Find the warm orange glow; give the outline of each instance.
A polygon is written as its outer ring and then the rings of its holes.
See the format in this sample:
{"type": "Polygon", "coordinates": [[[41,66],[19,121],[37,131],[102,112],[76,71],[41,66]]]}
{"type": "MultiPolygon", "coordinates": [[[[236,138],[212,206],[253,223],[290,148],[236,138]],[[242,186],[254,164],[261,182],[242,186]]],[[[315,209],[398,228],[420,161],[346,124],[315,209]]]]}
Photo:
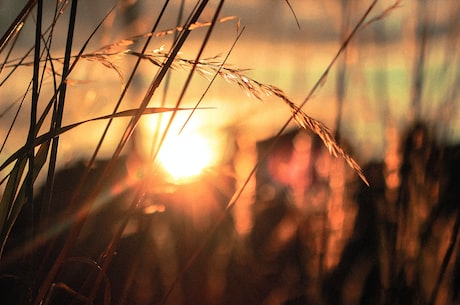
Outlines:
{"type": "Polygon", "coordinates": [[[202,136],[198,134],[183,134],[167,141],[161,149],[159,156],[161,163],[167,172],[173,176],[176,180],[186,179],[198,175],[206,168],[212,165],[213,157],[213,152],[210,143],[202,136]]]}
{"type": "MultiPolygon", "coordinates": [[[[158,156],[159,165],[173,181],[175,183],[182,183],[196,178],[206,169],[217,165],[220,161],[222,157],[222,148],[225,144],[225,137],[219,131],[206,129],[202,127],[209,118],[208,113],[196,113],[183,130],[183,126],[189,116],[189,112],[179,112],[175,117],[168,129],[166,137],[161,145],[159,149],[158,156]]],[[[161,118],[154,116],[145,118],[144,125],[145,138],[144,149],[150,149],[152,139],[155,139],[156,145],[165,131],[170,119],[170,114],[163,114],[161,118]]]]}

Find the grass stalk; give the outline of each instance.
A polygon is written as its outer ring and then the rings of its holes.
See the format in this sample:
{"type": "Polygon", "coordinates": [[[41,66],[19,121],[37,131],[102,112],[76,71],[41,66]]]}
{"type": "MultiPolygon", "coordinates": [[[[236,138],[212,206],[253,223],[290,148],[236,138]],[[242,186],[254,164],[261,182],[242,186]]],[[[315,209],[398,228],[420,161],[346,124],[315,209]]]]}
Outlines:
{"type": "Polygon", "coordinates": [[[29,0],[26,4],[22,10],[10,26],[5,33],[0,39],[0,53],[2,53],[7,44],[17,35],[22,28],[23,25],[25,20],[29,15],[33,8],[37,3],[38,0],[29,0]]]}
{"type": "Polygon", "coordinates": [[[460,228],[460,208],[457,208],[456,219],[455,217],[455,222],[452,229],[451,238],[450,236],[448,247],[442,261],[437,279],[430,298],[427,304],[430,305],[434,305],[438,296],[440,288],[449,264],[451,260],[458,239],[460,228]]]}
{"type": "MultiPolygon", "coordinates": [[[[167,183],[166,178],[162,177],[157,158],[161,149],[178,118],[178,111],[191,111],[180,130],[179,134],[184,131],[193,115],[198,111],[207,107],[201,107],[202,101],[216,78],[220,77],[233,85],[237,85],[241,89],[249,96],[261,100],[268,96],[272,96],[283,103],[291,112],[288,120],[278,129],[270,147],[259,156],[258,162],[249,168],[250,172],[241,182],[238,188],[233,186],[234,181],[229,182],[231,191],[227,189],[214,191],[214,184],[210,195],[218,198],[224,206],[213,207],[211,222],[202,225],[207,229],[199,234],[196,243],[187,248],[188,244],[183,247],[192,250],[185,255],[177,250],[164,249],[165,253],[176,257],[168,259],[167,266],[160,266],[160,273],[173,270],[174,274],[159,279],[164,285],[157,295],[161,304],[171,303],[172,295],[182,282],[186,285],[191,270],[201,261],[208,249],[214,247],[214,239],[232,215],[233,208],[237,204],[261,165],[266,162],[277,144],[283,140],[282,136],[293,121],[302,129],[311,131],[321,139],[324,145],[334,157],[341,157],[357,174],[365,184],[370,185],[364,173],[358,163],[338,144],[341,138],[340,129],[342,117],[342,107],[345,101],[346,77],[348,66],[344,58],[352,40],[357,34],[371,23],[380,20],[397,7],[401,1],[396,2],[374,18],[368,18],[379,0],[372,1],[367,7],[349,33],[348,24],[352,17],[353,10],[347,2],[342,0],[342,6],[347,8],[342,14],[343,19],[341,43],[339,48],[301,103],[294,103],[285,92],[275,86],[265,84],[248,76],[245,69],[236,69],[226,62],[235,45],[239,40],[244,31],[244,26],[240,31],[240,25],[238,20],[237,36],[227,55],[204,58],[205,50],[218,23],[230,20],[235,17],[224,17],[219,19],[225,0],[216,1],[211,11],[207,11],[211,2],[206,0],[197,0],[184,22],[178,21],[174,28],[163,31],[158,31],[158,27],[166,16],[166,11],[170,4],[170,0],[165,0],[161,9],[156,17],[152,21],[153,25],[150,32],[114,42],[92,52],[86,50],[89,43],[114,9],[113,7],[91,33],[76,55],[72,55],[73,43],[73,36],[79,21],[77,17],[77,0],[68,1],[70,9],[69,19],[67,25],[67,39],[64,51],[64,56],[53,54],[53,47],[55,32],[60,26],[57,21],[63,15],[62,11],[67,4],[57,1],[51,26],[46,29],[43,12],[45,0],[29,0],[24,8],[5,34],[0,40],[0,53],[10,47],[0,68],[0,72],[10,72],[1,80],[0,87],[8,80],[12,81],[13,72],[20,67],[32,66],[33,78],[25,92],[24,97],[11,105],[10,110],[17,104],[18,110],[9,131],[0,151],[2,152],[13,128],[18,127],[17,118],[20,112],[24,110],[29,95],[31,97],[30,120],[25,144],[14,152],[0,165],[0,171],[9,171],[6,176],[0,183],[5,189],[0,202],[0,240],[1,244],[0,253],[0,267],[15,261],[17,253],[31,260],[26,263],[32,265],[38,265],[37,270],[31,268],[30,275],[35,277],[31,285],[33,305],[38,305],[50,302],[62,292],[72,298],[75,303],[94,304],[98,302],[101,290],[104,294],[102,303],[107,304],[111,302],[111,290],[109,276],[112,266],[117,263],[116,251],[123,249],[126,230],[131,220],[138,220],[139,206],[145,200],[157,200],[166,207],[169,194],[163,193],[156,193],[163,183],[167,183]],[[106,184],[117,173],[120,165],[125,159],[120,158],[124,149],[134,134],[142,116],[152,114],[158,115],[167,111],[172,114],[166,125],[166,130],[160,130],[160,120],[158,120],[157,130],[153,137],[149,160],[135,158],[134,163],[142,162],[143,177],[122,185],[123,191],[127,191],[128,201],[119,189],[118,181],[111,186],[117,187],[116,195],[110,192],[110,203],[122,201],[121,207],[123,215],[110,216],[110,235],[104,236],[104,244],[97,246],[97,254],[93,257],[71,257],[79,244],[79,238],[85,238],[86,231],[82,229],[86,221],[91,220],[92,209],[103,206],[97,204],[100,198],[106,195],[105,190],[106,184]],[[120,78],[122,86],[121,91],[116,98],[109,114],[86,118],[66,126],[63,120],[70,102],[70,89],[68,81],[72,73],[82,59],[109,68],[111,72],[116,72],[120,78]],[[70,200],[65,199],[66,204],[64,212],[53,210],[55,191],[55,177],[57,173],[60,155],[59,142],[62,136],[84,124],[103,120],[106,123],[88,162],[83,170],[79,168],[76,186],[69,194],[70,200]],[[336,92],[339,108],[334,135],[325,124],[308,115],[303,109],[306,104],[311,98],[325,83],[329,74],[335,66],[338,70],[336,81],[337,85],[336,92]],[[18,217],[22,211],[33,214],[31,236],[26,243],[12,250],[8,249],[6,257],[2,257],[3,252],[10,235],[14,235],[13,227],[18,217]],[[134,78],[139,75],[142,61],[150,63],[156,71],[152,76],[145,90],[135,106],[126,110],[121,110],[129,90],[134,88],[134,78]],[[37,21],[35,25],[35,36],[34,47],[25,50],[25,55],[11,60],[11,56],[16,48],[21,26],[32,13],[33,8],[37,8],[37,21]],[[102,175],[95,178],[94,184],[91,176],[93,167],[98,165],[103,145],[107,144],[110,133],[114,127],[115,118],[127,118],[127,122],[121,132],[117,134],[118,138],[115,146],[108,159],[103,161],[102,175]],[[181,107],[184,103],[186,94],[191,90],[192,78],[197,74],[210,82],[196,103],[191,108],[181,107]],[[66,273],[69,262],[90,266],[89,272],[83,272],[83,284],[76,288],[69,282],[61,281],[60,272],[66,273]],[[185,80],[179,85],[178,96],[173,107],[165,107],[172,69],[186,71],[185,80]],[[190,40],[190,32],[199,27],[206,27],[196,53],[191,60],[180,54],[186,42],[190,40]],[[160,37],[174,34],[171,47],[165,52],[162,48],[151,52],[147,51],[155,37],[160,37]],[[34,200],[34,187],[38,174],[47,174],[44,199],[39,202],[34,200]],[[123,58],[133,59],[135,57],[125,83],[123,68],[117,64],[116,60],[123,58]],[[40,104],[47,91],[41,89],[47,78],[45,73],[51,73],[52,97],[40,104]],[[163,97],[159,107],[148,106],[158,92],[159,86],[164,86],[163,97]],[[210,22],[199,22],[205,13],[212,18],[210,22]],[[55,230],[51,225],[56,219],[59,230],[55,230]],[[24,209],[34,204],[32,212],[24,209]],[[134,43],[138,46],[140,50],[134,49],[134,43]],[[50,127],[44,126],[49,120],[50,127]],[[65,221],[60,218],[69,217],[65,221]],[[142,46],[136,43],[142,41],[142,46]],[[48,167],[44,169],[46,163],[48,167]],[[42,258],[42,262],[37,261],[42,258]]],[[[396,224],[390,230],[387,222],[390,217],[386,214],[377,215],[379,232],[376,236],[383,239],[384,246],[378,244],[379,249],[374,258],[377,262],[373,262],[372,272],[377,271],[381,286],[389,289],[388,297],[383,297],[377,303],[389,302],[399,300],[398,291],[401,286],[391,285],[392,281],[398,280],[397,276],[404,273],[392,272],[397,269],[405,269],[404,262],[397,256],[402,238],[402,232],[406,215],[403,212],[403,204],[407,201],[411,191],[408,187],[408,182],[402,182],[400,190],[400,198],[391,198],[399,207],[399,219],[395,220],[396,224]]],[[[138,270],[142,273],[143,251],[153,250],[145,245],[156,232],[152,233],[157,227],[154,221],[158,219],[167,221],[168,238],[175,234],[175,201],[174,197],[171,201],[171,214],[164,213],[165,218],[149,218],[147,224],[142,220],[142,228],[138,227],[135,233],[141,240],[135,240],[135,249],[131,249],[138,257],[129,262],[127,270],[128,277],[122,285],[121,298],[116,300],[119,304],[128,303],[131,290],[137,280],[138,270]]],[[[433,287],[428,304],[433,305],[439,300],[449,264],[450,264],[456,247],[460,228],[460,213],[457,213],[454,225],[451,229],[450,242],[440,264],[440,269],[433,287]]],[[[322,228],[317,232],[325,243],[314,247],[325,253],[327,239],[332,240],[329,236],[330,230],[329,216],[332,211],[325,211],[322,228]]],[[[285,239],[294,238],[296,243],[303,237],[297,231],[301,227],[289,228],[283,232],[285,221],[280,222],[280,227],[273,230],[286,235],[285,239]]],[[[329,257],[324,256],[319,258],[319,273],[314,275],[320,280],[327,278],[328,272],[325,262],[329,257]]],[[[234,267],[233,262],[229,257],[234,255],[232,245],[225,249],[227,257],[223,258],[219,267],[234,267]]],[[[419,70],[412,75],[423,80],[425,55],[422,50],[415,64],[420,64],[419,70]]],[[[421,101],[423,81],[416,81],[412,89],[413,104],[416,99],[421,101]]],[[[303,277],[308,271],[301,270],[298,274],[294,271],[286,275],[293,278],[293,282],[304,284],[304,278],[300,279],[296,276],[303,277]]],[[[426,235],[433,234],[436,221],[443,221],[436,214],[428,225],[426,235]]],[[[220,289],[230,280],[226,278],[220,283],[216,284],[217,288],[211,286],[209,293],[221,293],[220,289]]],[[[284,0],[292,13],[300,30],[300,23],[289,0],[284,0]]],[[[284,298],[288,292],[271,291],[275,298],[284,298]]],[[[181,0],[179,8],[179,20],[181,20],[185,7],[185,1],[181,0]]],[[[222,270],[210,270],[203,270],[213,272],[207,280],[223,274],[222,270]]],[[[300,225],[299,219],[292,217],[286,212],[287,217],[296,227],[300,225]]],[[[421,248],[417,267],[423,267],[422,257],[426,248],[421,248]]],[[[411,172],[403,172],[402,179],[412,180],[411,172]]],[[[314,143],[311,151],[312,155],[321,154],[314,143]]],[[[349,278],[340,283],[342,290],[347,288],[349,278]]],[[[278,267],[270,261],[270,270],[261,270],[270,272],[278,267]]],[[[175,240],[170,241],[179,243],[184,236],[174,236],[175,240]]],[[[310,179],[327,179],[320,174],[318,169],[318,176],[310,179]]],[[[215,261],[214,252],[209,258],[210,263],[215,261]]],[[[304,262],[299,262],[300,268],[308,268],[304,262]]],[[[158,264],[164,263],[163,258],[158,257],[158,264]]],[[[155,247],[164,241],[154,241],[155,247]]],[[[363,274],[358,280],[368,280],[363,274]]],[[[268,236],[268,240],[279,238],[275,236],[268,236]]],[[[199,274],[197,281],[201,283],[202,278],[199,274]]],[[[389,105],[385,105],[385,115],[388,110],[389,105]]],[[[300,251],[297,243],[294,251],[300,251]]],[[[374,251],[371,244],[367,250],[374,251]]],[[[385,197],[374,200],[385,201],[385,197]]],[[[315,284],[314,290],[322,284],[315,284]]],[[[425,48],[426,40],[420,47],[425,48]]],[[[372,197],[371,191],[377,187],[366,193],[372,197]]],[[[159,240],[162,236],[153,236],[159,240]]],[[[129,154],[128,167],[131,161],[129,154]]],[[[358,264],[354,260],[351,264],[358,264]]],[[[391,98],[385,94],[386,99],[391,98]]],[[[216,248],[216,253],[221,250],[216,248]]],[[[367,283],[362,287],[368,287],[367,283]]],[[[182,195],[177,191],[178,196],[182,195]]],[[[383,212],[379,210],[377,214],[383,212]]],[[[184,228],[180,227],[178,231],[184,228]]]]}
{"type": "MultiPolygon", "coordinates": [[[[208,1],[201,1],[191,16],[172,49],[168,58],[165,64],[160,70],[152,82],[136,114],[131,120],[122,137],[121,140],[107,166],[104,170],[102,177],[107,176],[111,171],[124,146],[133,132],[135,127],[147,105],[152,97],[155,91],[159,86],[162,80],[169,68],[174,58],[182,47],[190,32],[190,25],[196,22],[201,13],[205,8],[208,1]]],[[[74,224],[56,261],[43,283],[34,304],[38,305],[45,296],[50,287],[53,280],[60,266],[63,262],[77,238],[82,227],[84,221],[90,210],[86,208],[81,215],[81,219],[74,224]]],[[[89,197],[86,204],[89,208],[94,201],[102,186],[99,182],[94,188],[89,197]]]]}

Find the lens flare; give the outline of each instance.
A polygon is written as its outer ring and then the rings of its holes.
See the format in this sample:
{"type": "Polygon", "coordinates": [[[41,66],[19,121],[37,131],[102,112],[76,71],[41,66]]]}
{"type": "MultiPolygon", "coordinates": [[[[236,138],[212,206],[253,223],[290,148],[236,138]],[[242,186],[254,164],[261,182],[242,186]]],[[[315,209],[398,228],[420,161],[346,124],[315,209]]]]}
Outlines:
{"type": "Polygon", "coordinates": [[[166,141],[160,151],[159,158],[161,163],[165,169],[174,179],[179,180],[191,178],[197,176],[206,168],[212,165],[213,155],[210,143],[203,137],[197,134],[185,134],[166,141]]]}

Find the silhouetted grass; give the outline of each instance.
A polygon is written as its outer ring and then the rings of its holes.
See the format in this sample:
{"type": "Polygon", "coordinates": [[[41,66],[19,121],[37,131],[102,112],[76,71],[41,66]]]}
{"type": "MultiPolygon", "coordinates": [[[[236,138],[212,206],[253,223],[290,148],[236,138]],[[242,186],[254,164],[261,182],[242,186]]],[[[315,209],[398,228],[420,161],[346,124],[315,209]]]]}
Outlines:
{"type": "MultiPolygon", "coordinates": [[[[231,217],[231,211],[260,165],[266,161],[292,121],[320,139],[331,156],[342,158],[368,187],[369,182],[360,166],[339,144],[327,126],[305,112],[303,108],[320,87],[324,85],[330,72],[353,38],[373,23],[385,18],[401,5],[401,1],[396,1],[374,17],[369,17],[378,1],[371,3],[344,39],[334,57],[301,103],[296,103],[279,87],[264,83],[249,76],[246,69],[236,68],[226,60],[244,30],[235,16],[220,17],[223,0],[210,5],[210,1],[198,0],[180,25],[167,30],[159,29],[171,4],[166,0],[149,22],[153,23],[149,32],[118,40],[92,51],[88,49],[104,24],[118,8],[113,6],[101,19],[80,47],[75,46],[75,33],[83,17],[78,15],[78,1],[59,1],[29,0],[0,40],[0,53],[4,57],[0,69],[0,90],[10,82],[25,81],[18,76],[22,69],[31,69],[30,84],[19,103],[10,103],[0,118],[11,116],[13,121],[2,145],[1,182],[3,191],[0,203],[0,275],[12,288],[3,300],[12,304],[128,304],[145,299],[145,303],[165,304],[180,301],[188,305],[188,300],[174,298],[174,290],[184,289],[184,298],[211,304],[220,302],[206,299],[206,294],[200,294],[203,287],[212,287],[207,273],[211,270],[226,280],[232,289],[215,292],[226,297],[220,303],[249,302],[243,297],[252,292],[259,297],[254,303],[263,303],[269,293],[263,294],[279,278],[264,284],[261,290],[237,293],[240,285],[253,284],[259,280],[260,274],[271,274],[273,268],[282,268],[275,263],[263,270],[257,270],[252,274],[245,274],[246,263],[264,263],[249,259],[232,246],[236,239],[231,217]],[[184,107],[184,96],[190,89],[192,78],[196,75],[208,80],[211,86],[216,77],[226,80],[230,89],[238,88],[257,101],[272,95],[290,110],[291,116],[274,137],[274,142],[237,189],[223,172],[216,177],[203,175],[202,182],[211,185],[201,197],[193,195],[200,189],[199,183],[177,187],[171,195],[170,186],[164,187],[156,158],[179,111],[198,112],[210,108],[200,106],[205,91],[193,107],[184,107]],[[109,114],[86,118],[72,124],[63,124],[69,103],[75,102],[68,92],[72,74],[82,62],[115,73],[120,80],[121,89],[109,114]],[[130,180],[122,165],[129,164],[122,152],[131,144],[142,116],[171,113],[164,130],[154,136],[158,141],[147,161],[138,159],[142,173],[130,180]],[[83,125],[104,120],[105,126],[90,158],[85,164],[77,164],[66,172],[60,169],[60,138],[83,125]],[[201,232],[180,215],[186,207],[177,207],[177,201],[199,200],[208,196],[218,202],[210,224],[201,232]],[[202,57],[215,26],[220,23],[236,23],[237,36],[228,56],[202,57]],[[188,74],[182,85],[175,89],[179,94],[173,107],[150,104],[169,73],[176,70],[184,70],[188,74]],[[134,83],[142,63],[151,63],[153,73],[142,77],[150,80],[146,89],[134,103],[135,107],[127,106],[128,90],[139,90],[134,83]],[[118,135],[117,142],[109,159],[101,162],[100,151],[113,127],[113,119],[128,118],[126,126],[118,135]],[[28,127],[21,146],[4,150],[13,131],[20,128],[19,114],[28,113],[28,127]],[[181,53],[192,32],[198,29],[204,30],[196,56],[192,59],[185,58],[181,53]],[[16,45],[26,23],[32,23],[35,31],[33,46],[26,48],[16,45]],[[157,230],[157,240],[163,235],[169,237],[174,245],[152,246],[152,230],[157,230]],[[173,35],[170,46],[152,48],[152,39],[173,35]],[[57,53],[53,46],[64,27],[65,47],[57,53]],[[132,296],[131,287],[145,281],[154,286],[138,290],[140,295],[132,296]],[[211,21],[199,21],[205,9],[212,10],[211,21]],[[126,238],[125,233],[133,222],[137,225],[136,233],[126,238]],[[44,177],[44,183],[37,197],[38,177],[44,177]],[[109,197],[105,207],[99,202],[103,196],[109,197]],[[234,267],[230,276],[221,270],[234,267]],[[222,269],[213,269],[208,261],[212,261],[222,269]],[[51,19],[44,13],[53,10],[51,19]],[[47,96],[46,90],[51,90],[51,97],[47,96]],[[26,301],[17,295],[26,295],[26,301]]],[[[457,216],[435,286],[428,300],[434,305],[457,241],[459,228],[457,216]]],[[[391,260],[403,264],[390,278],[394,281],[406,276],[404,263],[395,258],[396,241],[390,240],[379,260],[380,265],[388,265],[391,260]]],[[[296,231],[295,241],[288,245],[287,261],[301,260],[297,243],[302,235],[296,231]]],[[[403,193],[412,193],[411,184],[415,174],[411,172],[402,186],[397,209],[407,203],[403,193]]],[[[390,303],[393,298],[399,300],[398,291],[411,288],[390,284],[388,298],[380,299],[380,304],[390,303]]],[[[295,213],[282,205],[277,211],[284,217],[298,225],[295,213]]],[[[396,227],[393,237],[400,242],[408,237],[396,227]]],[[[354,239],[345,252],[353,254],[354,246],[362,244],[354,239]]],[[[285,1],[300,29],[292,3],[285,1]]],[[[307,302],[294,293],[284,298],[307,302]]],[[[339,276],[337,282],[341,289],[348,283],[339,276]]],[[[393,219],[397,227],[404,218],[402,211],[398,219],[393,219]]],[[[415,97],[420,96],[421,84],[417,84],[415,97]]],[[[288,271],[285,281],[296,281],[288,271]]],[[[376,203],[370,199],[371,208],[380,209],[376,203]]],[[[287,199],[280,196],[276,204],[287,199]]],[[[184,1],[178,8],[184,10],[184,1]]],[[[379,279],[378,284],[389,283],[379,279]]],[[[327,284],[330,279],[320,278],[327,284]]],[[[419,76],[424,65],[420,64],[419,76]]],[[[181,130],[187,129],[187,121],[181,130]]]]}

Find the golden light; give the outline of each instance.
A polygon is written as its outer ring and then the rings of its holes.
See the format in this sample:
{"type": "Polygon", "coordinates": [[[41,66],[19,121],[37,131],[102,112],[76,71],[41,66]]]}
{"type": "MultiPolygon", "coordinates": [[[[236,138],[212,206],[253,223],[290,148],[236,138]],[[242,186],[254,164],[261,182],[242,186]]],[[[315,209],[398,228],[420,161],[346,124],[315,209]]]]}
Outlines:
{"type": "Polygon", "coordinates": [[[146,140],[141,142],[141,150],[147,152],[148,156],[153,151],[159,149],[156,161],[158,166],[166,176],[166,179],[176,184],[188,183],[192,180],[198,179],[205,169],[217,166],[221,162],[224,157],[224,152],[227,148],[227,135],[217,128],[209,128],[209,125],[213,125],[214,114],[207,112],[199,112],[195,113],[192,119],[188,120],[189,112],[184,111],[177,113],[169,128],[165,138],[160,148],[158,148],[159,142],[166,131],[171,114],[167,113],[157,116],[145,116],[142,125],[142,137],[146,140]],[[186,121],[187,125],[182,129],[186,121]]]}
{"type": "Polygon", "coordinates": [[[166,171],[176,180],[181,180],[191,178],[198,175],[206,168],[212,165],[215,159],[211,145],[207,139],[198,133],[186,133],[173,138],[169,138],[163,145],[159,154],[159,160],[166,171]]]}

